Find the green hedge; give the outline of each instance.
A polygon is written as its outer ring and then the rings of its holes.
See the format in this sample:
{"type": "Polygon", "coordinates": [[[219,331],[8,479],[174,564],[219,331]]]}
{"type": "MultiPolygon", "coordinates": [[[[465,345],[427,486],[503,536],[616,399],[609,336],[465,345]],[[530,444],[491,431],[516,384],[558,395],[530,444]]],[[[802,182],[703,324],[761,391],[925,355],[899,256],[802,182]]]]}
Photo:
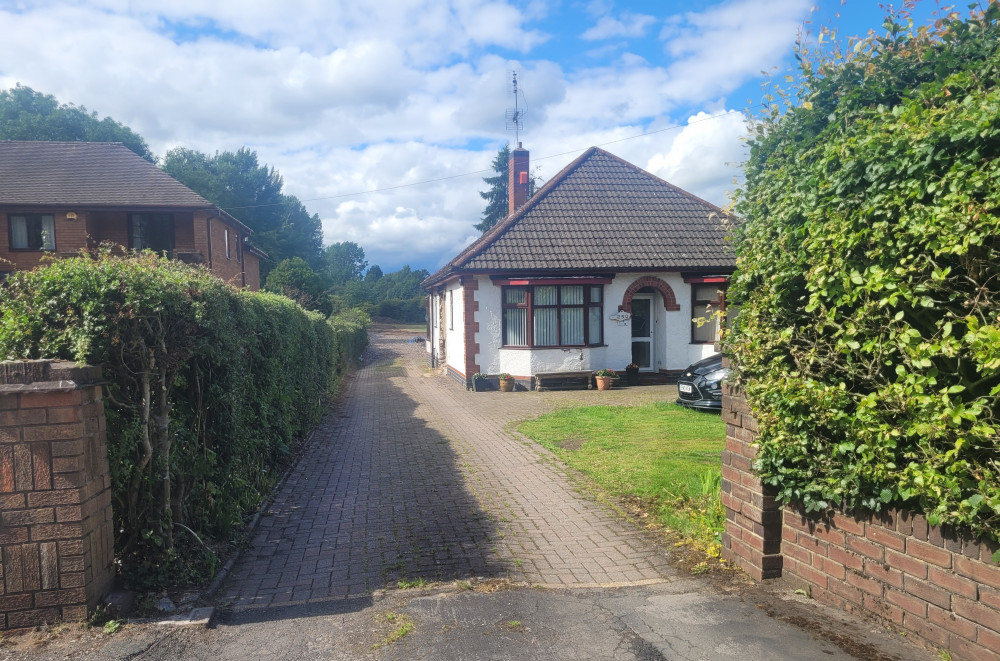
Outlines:
{"type": "Polygon", "coordinates": [[[59,358],[103,366],[108,380],[106,406],[117,550],[127,581],[138,587],[150,587],[200,578],[191,572],[211,572],[214,556],[203,543],[231,539],[240,531],[244,517],[261,503],[289,461],[296,440],[303,438],[320,419],[326,399],[367,343],[366,318],[348,313],[329,321],[278,295],[234,290],[204,270],[148,255],[126,258],[105,253],[96,259],[85,257],[54,261],[50,266],[12,276],[0,304],[0,354],[7,358],[59,358]]]}
{"type": "Polygon", "coordinates": [[[889,506],[925,512],[932,523],[961,525],[994,539],[1000,538],[1000,159],[1000,9],[996,2],[968,18],[946,17],[929,26],[910,26],[902,15],[889,17],[883,34],[853,42],[842,52],[800,52],[800,86],[772,99],[771,112],[755,123],[745,182],[735,208],[746,221],[737,233],[738,272],[730,296],[741,311],[726,347],[760,428],[760,449],[756,466],[765,482],[777,487],[782,500],[803,503],[808,512],[840,507],[878,510],[889,506]]]}

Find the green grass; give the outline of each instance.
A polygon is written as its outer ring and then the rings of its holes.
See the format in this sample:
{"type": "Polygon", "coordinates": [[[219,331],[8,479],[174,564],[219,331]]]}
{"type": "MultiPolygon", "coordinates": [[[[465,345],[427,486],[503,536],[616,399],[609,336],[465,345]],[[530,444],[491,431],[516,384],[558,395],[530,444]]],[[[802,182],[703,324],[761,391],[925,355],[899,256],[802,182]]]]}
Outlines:
{"type": "Polygon", "coordinates": [[[721,468],[721,453],[725,446],[725,425],[717,415],[688,410],[671,403],[656,403],[635,407],[613,406],[580,407],[557,411],[519,425],[519,431],[552,451],[570,466],[590,477],[605,491],[616,496],[637,499],[641,507],[659,523],[689,539],[714,554],[718,552],[718,536],[724,524],[724,513],[720,500],[719,483],[721,468]]]}

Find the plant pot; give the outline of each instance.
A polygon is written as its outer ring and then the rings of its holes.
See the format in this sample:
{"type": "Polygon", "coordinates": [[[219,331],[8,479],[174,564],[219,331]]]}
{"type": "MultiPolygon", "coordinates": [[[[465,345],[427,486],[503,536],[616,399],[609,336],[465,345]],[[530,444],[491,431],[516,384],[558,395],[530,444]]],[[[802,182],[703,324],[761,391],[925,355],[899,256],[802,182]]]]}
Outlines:
{"type": "Polygon", "coordinates": [[[484,392],[489,390],[489,384],[487,380],[479,379],[473,379],[473,390],[476,392],[484,392]]]}
{"type": "Polygon", "coordinates": [[[595,381],[597,385],[597,390],[608,390],[612,388],[612,383],[613,377],[605,376],[595,376],[595,381]]]}
{"type": "Polygon", "coordinates": [[[515,379],[500,379],[500,390],[503,392],[512,392],[515,387],[515,379]]]}
{"type": "Polygon", "coordinates": [[[639,369],[626,369],[626,381],[628,386],[639,386],[639,369]]]}

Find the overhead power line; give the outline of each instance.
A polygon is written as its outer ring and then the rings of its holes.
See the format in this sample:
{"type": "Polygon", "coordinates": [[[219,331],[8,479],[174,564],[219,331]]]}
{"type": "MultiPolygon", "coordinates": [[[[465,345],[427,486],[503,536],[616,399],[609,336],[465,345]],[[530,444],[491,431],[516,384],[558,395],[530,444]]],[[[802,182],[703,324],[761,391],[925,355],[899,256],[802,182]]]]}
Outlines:
{"type": "MultiPolygon", "coordinates": [[[[322,201],[390,191],[460,178],[492,172],[491,168],[423,180],[397,185],[335,195],[305,199],[299,202],[322,201]]],[[[690,125],[720,118],[734,114],[741,114],[741,111],[731,110],[722,113],[692,120],[684,124],[676,124],[659,129],[600,143],[595,146],[601,147],[626,141],[646,137],[660,133],[686,127],[690,125]]],[[[549,155],[533,158],[534,161],[540,161],[585,151],[588,147],[583,147],[549,155]]],[[[235,207],[227,207],[225,211],[233,211],[277,206],[279,202],[270,204],[254,205],[235,207]]]]}

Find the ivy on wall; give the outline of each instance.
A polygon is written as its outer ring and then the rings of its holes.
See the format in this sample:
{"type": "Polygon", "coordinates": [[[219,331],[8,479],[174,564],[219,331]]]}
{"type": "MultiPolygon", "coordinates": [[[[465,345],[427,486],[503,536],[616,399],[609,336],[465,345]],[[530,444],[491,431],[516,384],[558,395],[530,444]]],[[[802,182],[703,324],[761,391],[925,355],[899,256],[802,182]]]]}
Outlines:
{"type": "Polygon", "coordinates": [[[146,589],[196,579],[210,571],[215,558],[202,542],[231,540],[240,530],[244,517],[266,497],[289,460],[296,439],[301,439],[320,419],[326,398],[367,343],[366,319],[349,315],[328,320],[281,296],[233,289],[204,270],[147,254],[136,257],[114,256],[108,249],[99,256],[57,260],[47,266],[11,276],[0,302],[0,355],[6,359],[57,358],[102,365],[109,383],[105,390],[117,553],[127,583],[146,589]]]}
{"type": "Polygon", "coordinates": [[[736,210],[746,221],[735,233],[738,269],[730,294],[741,312],[726,345],[761,431],[757,468],[764,482],[776,486],[782,500],[802,503],[809,512],[841,507],[877,510],[890,506],[926,512],[931,523],[962,525],[991,538],[1000,539],[1000,407],[1000,9],[995,0],[984,10],[939,17],[933,24],[914,26],[905,12],[888,16],[883,34],[799,51],[800,73],[768,99],[769,109],[753,123],[745,186],[737,193],[736,210]]]}

